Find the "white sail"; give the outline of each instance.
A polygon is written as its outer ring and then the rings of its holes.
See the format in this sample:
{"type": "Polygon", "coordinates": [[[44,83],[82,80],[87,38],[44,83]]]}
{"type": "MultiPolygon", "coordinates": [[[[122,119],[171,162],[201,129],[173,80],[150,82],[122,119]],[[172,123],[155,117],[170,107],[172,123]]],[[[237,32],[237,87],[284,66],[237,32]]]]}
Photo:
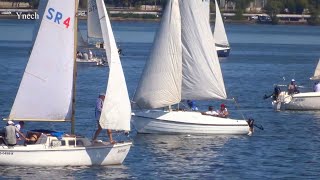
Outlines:
{"type": "Polygon", "coordinates": [[[101,29],[99,17],[96,0],[88,0],[87,20],[87,26],[88,34],[88,38],[103,38],[101,29]]]}
{"type": "Polygon", "coordinates": [[[40,24],[44,14],[48,1],[49,0],[40,0],[39,3],[37,13],[39,17],[39,19],[36,19],[35,28],[34,26],[33,35],[32,43],[34,43],[36,37],[40,26],[40,24]]]}
{"type": "Polygon", "coordinates": [[[66,1],[61,4],[61,0],[50,0],[47,5],[33,48],[18,91],[10,114],[9,119],[20,120],[18,119],[38,121],[62,121],[71,119],[72,99],[73,70],[74,66],[74,30],[75,8],[75,1],[66,1]]]}
{"type": "Polygon", "coordinates": [[[320,59],[319,59],[316,69],[315,68],[314,76],[309,79],[313,80],[320,80],[320,59]]]}
{"type": "Polygon", "coordinates": [[[209,22],[206,20],[207,12],[203,11],[202,2],[193,0],[184,0],[180,2],[180,8],[182,24],[183,61],[183,68],[182,99],[208,100],[209,99],[223,99],[227,98],[224,84],[219,61],[214,44],[215,44],[212,34],[209,22]]]}
{"type": "Polygon", "coordinates": [[[207,16],[206,17],[209,22],[210,20],[210,0],[202,0],[202,3],[204,11],[208,13],[206,14],[207,16]]]}
{"type": "Polygon", "coordinates": [[[178,0],[171,0],[168,4],[163,15],[159,29],[155,37],[153,47],[151,51],[151,54],[146,64],[133,100],[142,108],[155,108],[162,107],[178,103],[181,101],[182,66],[181,30],[181,22],[179,10],[179,4],[178,0]]]}
{"type": "Polygon", "coordinates": [[[223,21],[222,16],[219,9],[219,4],[218,6],[217,0],[215,0],[216,14],[215,26],[214,31],[214,37],[216,44],[216,45],[221,46],[228,47],[229,45],[228,39],[226,33],[223,21]]]}
{"type": "Polygon", "coordinates": [[[127,88],[123,71],[121,64],[119,55],[111,25],[103,0],[96,0],[98,8],[100,22],[102,30],[103,38],[105,44],[108,44],[105,47],[107,57],[109,66],[109,75],[106,93],[106,97],[104,102],[101,116],[99,121],[102,128],[106,129],[123,130],[130,130],[131,109],[130,100],[128,94],[127,88]]]}

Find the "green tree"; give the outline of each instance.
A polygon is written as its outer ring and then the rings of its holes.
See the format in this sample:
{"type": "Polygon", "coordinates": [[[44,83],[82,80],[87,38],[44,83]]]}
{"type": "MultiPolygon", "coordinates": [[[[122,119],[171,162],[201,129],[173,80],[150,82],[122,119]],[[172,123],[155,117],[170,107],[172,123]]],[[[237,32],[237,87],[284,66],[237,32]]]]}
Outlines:
{"type": "Polygon", "coordinates": [[[276,15],[280,13],[284,8],[284,3],[280,1],[276,0],[269,0],[266,5],[265,9],[267,13],[271,18],[272,20],[272,24],[278,24],[278,19],[276,15]]]}

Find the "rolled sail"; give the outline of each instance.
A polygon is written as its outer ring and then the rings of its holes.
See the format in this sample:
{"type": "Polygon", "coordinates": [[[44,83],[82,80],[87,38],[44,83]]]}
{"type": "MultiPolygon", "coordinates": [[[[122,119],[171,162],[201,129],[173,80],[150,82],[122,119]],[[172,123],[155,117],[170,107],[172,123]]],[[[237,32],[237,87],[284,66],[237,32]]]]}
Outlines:
{"type": "Polygon", "coordinates": [[[73,75],[74,63],[74,33],[75,29],[74,25],[75,15],[75,1],[66,1],[62,4],[60,0],[50,0],[47,4],[46,9],[39,28],[29,59],[27,66],[24,73],[12,108],[8,119],[18,120],[47,121],[58,121],[71,120],[73,75]]]}
{"type": "Polygon", "coordinates": [[[123,130],[130,130],[131,109],[130,100],[128,94],[127,88],[124,75],[119,56],[118,51],[115,40],[110,21],[103,0],[95,0],[97,1],[99,16],[102,32],[104,43],[106,44],[105,48],[109,66],[109,76],[107,85],[106,96],[103,106],[102,113],[99,121],[102,128],[106,129],[123,130]]]}
{"type": "Polygon", "coordinates": [[[179,10],[179,0],[170,0],[168,3],[161,21],[159,29],[155,37],[150,56],[147,61],[135,94],[133,100],[140,108],[157,108],[179,103],[181,100],[182,67],[182,59],[181,36],[181,20],[179,10]]]}
{"type": "Polygon", "coordinates": [[[215,46],[215,42],[213,38],[209,22],[206,20],[207,12],[203,10],[202,1],[188,0],[180,1],[180,5],[182,33],[183,57],[183,66],[182,95],[182,99],[206,100],[213,99],[223,99],[227,98],[223,78],[220,67],[220,65],[215,46]]]}
{"type": "Polygon", "coordinates": [[[103,38],[101,29],[99,17],[97,4],[96,0],[88,0],[87,18],[87,22],[88,38],[103,38]]]}

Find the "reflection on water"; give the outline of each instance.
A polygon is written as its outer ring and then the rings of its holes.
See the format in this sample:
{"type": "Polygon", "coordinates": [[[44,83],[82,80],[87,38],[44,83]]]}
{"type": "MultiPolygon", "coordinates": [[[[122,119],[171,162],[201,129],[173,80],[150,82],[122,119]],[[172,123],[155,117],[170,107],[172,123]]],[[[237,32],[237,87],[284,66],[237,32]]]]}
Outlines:
{"type": "MultiPolygon", "coordinates": [[[[137,135],[133,131],[131,135],[134,144],[122,166],[98,167],[53,168],[17,167],[1,167],[0,178],[25,179],[242,179],[318,179],[320,175],[320,112],[274,112],[271,106],[271,102],[263,99],[264,94],[270,94],[273,90],[273,84],[287,84],[289,79],[294,78],[301,85],[312,87],[309,78],[313,73],[317,62],[320,56],[320,27],[300,26],[276,26],[227,24],[226,28],[232,49],[230,56],[221,60],[221,66],[228,97],[236,97],[240,110],[229,101],[225,102],[232,117],[239,118],[241,113],[246,117],[254,118],[256,123],[263,125],[264,131],[256,129],[254,136],[173,136],[137,135]]],[[[0,116],[5,117],[9,114],[24,70],[27,62],[31,44],[32,22],[0,21],[0,116]]],[[[121,60],[125,75],[130,96],[132,96],[149,53],[158,23],[140,22],[112,22],[116,38],[124,53],[121,60]]],[[[108,69],[94,66],[79,66],[77,75],[76,112],[76,132],[91,138],[96,124],[94,117],[95,101],[99,92],[105,92],[108,69]]],[[[49,124],[45,123],[26,123],[26,130],[30,129],[48,127],[61,131],[69,132],[70,124],[62,123],[49,124]]],[[[217,108],[222,101],[212,101],[196,102],[201,110],[206,110],[209,104],[217,108]]],[[[80,30],[85,34],[86,25],[83,20],[80,24],[80,30]]],[[[102,131],[102,139],[107,140],[102,131]]],[[[115,133],[115,138],[123,138],[115,133]]],[[[6,124],[2,120],[1,127],[6,124]]]]}
{"type": "Polygon", "coordinates": [[[26,167],[14,167],[2,166],[0,171],[0,175],[2,178],[15,179],[126,179],[130,176],[125,172],[129,169],[123,165],[119,165],[117,166],[112,166],[102,167],[98,166],[88,167],[84,166],[80,167],[26,167]]]}

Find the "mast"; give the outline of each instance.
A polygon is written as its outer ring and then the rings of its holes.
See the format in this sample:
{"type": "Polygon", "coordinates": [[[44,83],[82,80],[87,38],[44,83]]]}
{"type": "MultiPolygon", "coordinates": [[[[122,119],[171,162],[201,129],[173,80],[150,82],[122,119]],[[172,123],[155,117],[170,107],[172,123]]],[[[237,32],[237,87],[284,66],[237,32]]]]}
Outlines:
{"type": "Polygon", "coordinates": [[[76,81],[77,71],[76,67],[77,67],[76,61],[77,43],[77,24],[78,18],[77,20],[78,12],[78,0],[75,0],[75,4],[74,27],[74,61],[73,76],[73,80],[72,97],[72,108],[71,125],[71,134],[75,134],[75,109],[76,91],[76,81]]]}

